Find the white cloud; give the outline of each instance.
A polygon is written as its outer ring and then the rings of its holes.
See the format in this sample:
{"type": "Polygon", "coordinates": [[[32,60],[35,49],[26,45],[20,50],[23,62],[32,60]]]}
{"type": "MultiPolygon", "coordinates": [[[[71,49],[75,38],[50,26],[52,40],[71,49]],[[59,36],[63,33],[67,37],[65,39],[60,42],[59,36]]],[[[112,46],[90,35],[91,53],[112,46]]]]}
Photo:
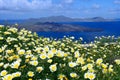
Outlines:
{"type": "Polygon", "coordinates": [[[89,13],[91,11],[87,10],[82,11],[85,13],[89,13]]]}
{"type": "Polygon", "coordinates": [[[73,2],[75,0],[62,0],[66,3],[68,3],[68,4],[73,2]]]}
{"type": "Polygon", "coordinates": [[[95,9],[99,9],[100,7],[100,5],[98,4],[94,4],[92,7],[95,9]]]}
{"type": "Polygon", "coordinates": [[[115,0],[114,3],[116,4],[120,4],[120,0],[115,0]]]}
{"type": "Polygon", "coordinates": [[[114,9],[110,9],[109,12],[112,13],[120,13],[120,8],[115,8],[117,9],[112,8],[114,9]]]}
{"type": "Polygon", "coordinates": [[[39,9],[43,9],[50,8],[52,5],[52,0],[30,0],[32,1],[26,0],[0,0],[0,10],[28,10],[39,9]]]}
{"type": "Polygon", "coordinates": [[[60,3],[56,3],[52,2],[55,0],[0,0],[0,11],[14,11],[18,12],[22,11],[20,12],[24,11],[28,12],[26,11],[40,11],[45,10],[43,11],[48,10],[55,10],[53,11],[58,10],[65,9],[70,7],[70,4],[74,2],[74,0],[61,0],[60,3]]]}

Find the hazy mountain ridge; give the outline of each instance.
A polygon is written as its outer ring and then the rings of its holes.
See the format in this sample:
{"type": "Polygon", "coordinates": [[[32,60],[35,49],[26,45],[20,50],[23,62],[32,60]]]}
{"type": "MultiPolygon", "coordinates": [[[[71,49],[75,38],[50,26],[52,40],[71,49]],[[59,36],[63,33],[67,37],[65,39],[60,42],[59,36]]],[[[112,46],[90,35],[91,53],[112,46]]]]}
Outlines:
{"type": "Polygon", "coordinates": [[[67,24],[63,24],[52,22],[37,22],[37,23],[29,25],[21,25],[21,28],[23,28],[23,27],[29,30],[35,31],[36,32],[43,31],[48,32],[52,31],[55,32],[74,32],[72,31],[79,32],[98,32],[103,31],[103,29],[95,28],[90,28],[78,25],[67,24]]]}
{"type": "Polygon", "coordinates": [[[64,16],[51,16],[49,17],[36,18],[32,18],[25,21],[28,22],[30,22],[35,23],[36,21],[39,22],[101,22],[112,21],[115,19],[107,19],[100,17],[86,18],[72,18],[64,16]]]}
{"type": "Polygon", "coordinates": [[[62,24],[58,23],[61,22],[102,22],[113,21],[117,21],[119,20],[111,19],[106,19],[101,17],[85,18],[72,18],[64,16],[50,16],[50,17],[34,18],[27,19],[25,20],[21,23],[20,24],[20,28],[26,28],[26,29],[38,32],[41,31],[51,31],[62,32],[66,32],[64,31],[69,32],[73,31],[86,32],[94,32],[103,31],[103,29],[93,28],[89,28],[85,26],[76,25],[68,24],[64,24],[66,23],[62,24]]]}

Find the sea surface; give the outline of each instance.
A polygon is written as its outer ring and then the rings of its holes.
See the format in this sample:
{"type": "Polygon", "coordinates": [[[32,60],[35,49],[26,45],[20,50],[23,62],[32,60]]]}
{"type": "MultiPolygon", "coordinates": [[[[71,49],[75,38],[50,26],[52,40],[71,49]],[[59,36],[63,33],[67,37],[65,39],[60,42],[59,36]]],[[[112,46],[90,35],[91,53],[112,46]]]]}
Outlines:
{"type": "Polygon", "coordinates": [[[10,24],[14,24],[18,23],[19,24],[24,22],[26,20],[0,20],[0,25],[5,25],[10,24]]]}
{"type": "Polygon", "coordinates": [[[71,22],[73,23],[69,22],[65,22],[66,24],[70,24],[79,25],[92,28],[101,28],[104,30],[101,32],[37,32],[39,36],[49,37],[58,38],[56,39],[60,38],[64,38],[62,37],[65,36],[69,37],[73,36],[76,38],[74,39],[79,39],[81,36],[83,38],[84,42],[89,42],[94,41],[95,37],[98,36],[96,37],[105,36],[112,36],[119,37],[120,35],[120,21],[116,21],[118,22],[71,22]]]}
{"type": "MultiPolygon", "coordinates": [[[[69,37],[73,36],[76,38],[74,39],[79,39],[81,36],[83,38],[84,42],[90,42],[94,40],[97,35],[97,37],[104,36],[113,36],[114,35],[116,37],[120,36],[120,21],[114,21],[112,22],[69,22],[59,23],[61,24],[65,24],[63,23],[70,24],[79,25],[92,28],[101,28],[104,30],[101,32],[37,32],[37,33],[39,36],[48,37],[59,39],[64,37],[65,36],[69,37]]],[[[5,21],[7,22],[0,20],[0,24],[9,24],[7,23],[11,24],[10,23],[12,24],[19,23],[19,24],[25,21],[23,20],[15,20],[5,21]]]]}

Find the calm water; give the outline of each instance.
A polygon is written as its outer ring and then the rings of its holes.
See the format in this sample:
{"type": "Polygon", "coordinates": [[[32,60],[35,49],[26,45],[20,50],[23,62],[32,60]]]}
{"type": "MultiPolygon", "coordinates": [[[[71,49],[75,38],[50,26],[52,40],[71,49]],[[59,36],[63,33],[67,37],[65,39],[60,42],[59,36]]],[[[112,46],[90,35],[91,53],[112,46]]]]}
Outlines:
{"type": "Polygon", "coordinates": [[[37,32],[39,36],[49,37],[58,38],[62,38],[64,36],[74,36],[77,40],[79,37],[83,37],[84,41],[87,42],[93,41],[96,36],[110,36],[108,35],[112,36],[113,36],[113,35],[117,37],[120,36],[120,21],[116,22],[75,22],[71,23],[67,22],[67,24],[71,24],[84,26],[92,28],[101,28],[105,31],[99,32],[37,32]]]}
{"type": "Polygon", "coordinates": [[[17,23],[19,24],[25,21],[23,20],[0,20],[0,24],[3,25],[12,24],[16,24],[17,23]]]}
{"type": "MultiPolygon", "coordinates": [[[[71,24],[84,26],[92,28],[101,28],[105,31],[99,32],[37,32],[39,36],[49,37],[58,38],[56,39],[61,38],[63,38],[63,36],[69,36],[67,37],[74,36],[77,40],[79,37],[83,37],[84,41],[89,42],[94,40],[94,37],[99,36],[109,36],[110,34],[110,36],[114,35],[117,36],[115,37],[120,36],[120,21],[116,21],[118,22],[71,22],[73,23],[69,22],[64,22],[67,24],[71,24]]],[[[15,20],[5,21],[7,22],[3,21],[0,20],[0,24],[12,23],[10,24],[21,23],[25,21],[22,20],[15,20]]]]}

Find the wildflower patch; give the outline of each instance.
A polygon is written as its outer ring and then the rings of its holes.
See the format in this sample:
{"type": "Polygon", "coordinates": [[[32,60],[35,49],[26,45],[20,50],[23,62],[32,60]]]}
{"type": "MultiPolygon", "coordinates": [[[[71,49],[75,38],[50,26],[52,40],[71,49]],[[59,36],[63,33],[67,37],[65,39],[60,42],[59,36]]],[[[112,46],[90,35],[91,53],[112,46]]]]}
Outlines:
{"type": "Polygon", "coordinates": [[[78,40],[74,40],[73,36],[69,38],[65,37],[62,39],[57,39],[59,40],[49,38],[41,37],[40,38],[37,34],[27,30],[23,29],[19,30],[15,28],[0,26],[0,80],[51,80],[120,80],[120,38],[115,38],[112,36],[96,38],[96,40],[95,41],[90,43],[85,46],[82,43],[82,37],[78,40]],[[116,44],[111,44],[113,42],[116,44]]]}

